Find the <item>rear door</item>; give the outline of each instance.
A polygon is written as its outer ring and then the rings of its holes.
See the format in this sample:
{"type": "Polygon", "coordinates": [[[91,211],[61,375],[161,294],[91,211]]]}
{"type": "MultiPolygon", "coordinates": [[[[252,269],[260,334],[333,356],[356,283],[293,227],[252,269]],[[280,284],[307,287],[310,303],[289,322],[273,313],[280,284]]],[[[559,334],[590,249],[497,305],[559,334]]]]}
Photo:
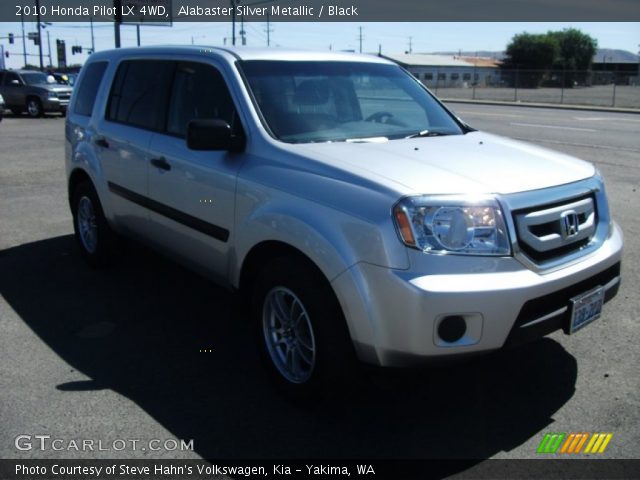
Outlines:
{"type": "Polygon", "coordinates": [[[166,120],[165,132],[154,135],[150,148],[152,157],[149,172],[149,196],[156,208],[149,214],[155,241],[195,267],[224,281],[227,271],[229,246],[233,228],[236,177],[243,157],[241,153],[233,153],[226,151],[194,151],[187,148],[185,137],[188,123],[191,119],[216,118],[227,121],[237,133],[241,134],[242,129],[235,106],[224,78],[217,68],[207,63],[182,61],[177,63],[173,78],[166,120]]]}
{"type": "Polygon", "coordinates": [[[104,118],[97,127],[99,134],[94,136],[93,141],[98,153],[107,183],[110,203],[113,219],[121,229],[138,236],[149,237],[148,217],[149,207],[147,176],[150,158],[148,150],[152,136],[164,126],[166,111],[166,102],[172,73],[175,65],[172,61],[134,59],[122,61],[119,65],[112,84],[104,118]]]}

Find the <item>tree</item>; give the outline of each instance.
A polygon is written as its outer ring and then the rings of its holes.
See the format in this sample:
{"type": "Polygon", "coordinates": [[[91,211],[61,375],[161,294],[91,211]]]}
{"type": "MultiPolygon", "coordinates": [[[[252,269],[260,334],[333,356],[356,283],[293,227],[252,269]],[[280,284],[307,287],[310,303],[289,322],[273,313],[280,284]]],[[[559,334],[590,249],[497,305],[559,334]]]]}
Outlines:
{"type": "Polygon", "coordinates": [[[554,63],[553,67],[558,70],[562,70],[562,75],[565,87],[572,87],[576,84],[585,84],[588,76],[587,72],[591,67],[592,61],[597,49],[597,40],[586,34],[576,29],[571,28],[556,32],[548,32],[549,36],[555,39],[559,47],[558,55],[554,63]]]}
{"type": "MultiPolygon", "coordinates": [[[[531,34],[525,33],[515,35],[506,50],[507,57],[504,62],[503,67],[507,69],[528,70],[536,70],[536,72],[527,72],[518,79],[519,86],[528,87],[537,87],[539,84],[546,70],[551,66],[558,55],[558,42],[547,34],[531,34]]],[[[513,80],[515,83],[515,76],[513,80]]]]}
{"type": "Polygon", "coordinates": [[[550,31],[545,34],[535,34],[523,33],[515,35],[507,47],[506,51],[507,57],[503,65],[506,69],[535,70],[539,72],[521,72],[518,86],[529,87],[537,87],[545,76],[551,77],[551,69],[563,70],[562,76],[565,80],[565,86],[572,86],[578,77],[575,71],[579,70],[584,71],[590,69],[593,56],[597,48],[597,40],[575,28],[570,28],[560,31],[550,31]]]}
{"type": "Polygon", "coordinates": [[[590,69],[593,57],[597,49],[597,40],[577,29],[572,28],[561,31],[549,32],[546,34],[557,42],[559,48],[557,57],[554,62],[554,67],[575,70],[586,70],[590,69]]]}

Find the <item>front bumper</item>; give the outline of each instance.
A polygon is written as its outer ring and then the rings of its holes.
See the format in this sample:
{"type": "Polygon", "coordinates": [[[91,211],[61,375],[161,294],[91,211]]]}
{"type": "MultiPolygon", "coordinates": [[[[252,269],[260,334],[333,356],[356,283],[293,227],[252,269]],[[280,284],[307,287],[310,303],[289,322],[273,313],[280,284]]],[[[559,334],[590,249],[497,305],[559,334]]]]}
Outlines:
{"type": "Polygon", "coordinates": [[[43,108],[45,112],[65,112],[69,104],[69,99],[64,97],[64,99],[53,97],[47,97],[43,102],[43,108]]]}
{"type": "Polygon", "coordinates": [[[417,252],[410,270],[395,270],[364,263],[356,264],[334,280],[332,284],[344,311],[354,344],[361,360],[378,366],[406,366],[443,357],[491,351],[533,337],[545,335],[564,326],[570,314],[569,299],[598,285],[607,288],[606,301],[616,294],[620,280],[620,264],[623,242],[621,229],[614,223],[610,235],[598,249],[578,262],[547,273],[536,272],[525,267],[513,257],[501,258],[446,256],[434,256],[417,252]],[[465,318],[466,334],[457,341],[449,343],[439,337],[438,326],[445,317],[454,315],[465,318]]]}

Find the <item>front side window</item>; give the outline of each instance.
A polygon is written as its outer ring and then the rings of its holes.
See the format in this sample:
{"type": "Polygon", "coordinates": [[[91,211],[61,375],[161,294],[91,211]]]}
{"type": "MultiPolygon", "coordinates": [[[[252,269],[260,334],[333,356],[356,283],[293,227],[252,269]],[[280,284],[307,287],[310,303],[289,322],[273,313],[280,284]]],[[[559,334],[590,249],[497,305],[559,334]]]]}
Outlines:
{"type": "Polygon", "coordinates": [[[235,119],[235,109],[227,86],[222,76],[214,67],[204,64],[189,62],[182,62],[177,65],[174,77],[167,117],[167,132],[173,135],[184,137],[186,133],[187,125],[192,119],[222,119],[234,127],[235,119]]]}
{"type": "Polygon", "coordinates": [[[18,81],[20,84],[20,79],[18,75],[15,73],[11,72],[7,72],[5,75],[4,80],[4,85],[11,85],[13,80],[14,81],[18,81]]]}
{"type": "Polygon", "coordinates": [[[436,135],[462,134],[462,130],[448,112],[406,72],[394,65],[358,62],[294,61],[244,61],[240,65],[266,124],[274,136],[288,143],[356,141],[377,137],[389,139],[403,138],[425,132],[436,135]]]}
{"type": "Polygon", "coordinates": [[[130,60],[122,62],[118,68],[114,82],[111,89],[107,111],[107,120],[113,121],[151,130],[161,130],[164,124],[165,105],[172,73],[175,63],[170,61],[144,60],[130,60]]]}

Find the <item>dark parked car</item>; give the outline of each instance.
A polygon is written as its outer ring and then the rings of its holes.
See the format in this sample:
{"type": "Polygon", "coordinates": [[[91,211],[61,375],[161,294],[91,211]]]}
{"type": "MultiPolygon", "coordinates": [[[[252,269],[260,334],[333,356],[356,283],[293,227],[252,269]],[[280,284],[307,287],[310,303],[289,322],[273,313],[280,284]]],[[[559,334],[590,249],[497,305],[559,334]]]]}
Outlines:
{"type": "Polygon", "coordinates": [[[59,112],[65,114],[73,88],[71,86],[59,84],[53,77],[41,72],[31,71],[17,71],[5,70],[0,72],[0,93],[4,98],[6,105],[14,114],[18,115],[25,111],[32,117],[38,117],[47,112],[59,112]]]}

